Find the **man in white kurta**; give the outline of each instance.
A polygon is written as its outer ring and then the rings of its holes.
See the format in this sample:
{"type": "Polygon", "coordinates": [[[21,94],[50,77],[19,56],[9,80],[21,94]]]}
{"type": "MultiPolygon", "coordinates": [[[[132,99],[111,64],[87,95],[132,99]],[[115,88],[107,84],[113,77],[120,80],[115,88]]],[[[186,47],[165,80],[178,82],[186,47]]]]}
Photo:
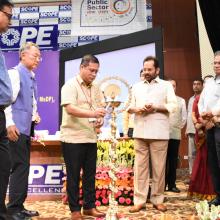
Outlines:
{"type": "Polygon", "coordinates": [[[130,212],[137,212],[146,207],[145,205],[148,193],[149,185],[149,154],[152,162],[152,176],[151,195],[150,200],[155,208],[161,211],[166,211],[166,207],[163,203],[164,198],[165,176],[165,168],[168,142],[169,138],[169,112],[175,111],[176,105],[176,97],[174,91],[170,82],[162,80],[158,77],[159,73],[159,64],[156,58],[151,56],[144,59],[143,65],[143,69],[145,76],[145,80],[134,85],[132,93],[132,102],[128,110],[131,113],[135,113],[134,128],[134,142],[135,154],[134,177],[134,205],[130,210],[130,212]]]}

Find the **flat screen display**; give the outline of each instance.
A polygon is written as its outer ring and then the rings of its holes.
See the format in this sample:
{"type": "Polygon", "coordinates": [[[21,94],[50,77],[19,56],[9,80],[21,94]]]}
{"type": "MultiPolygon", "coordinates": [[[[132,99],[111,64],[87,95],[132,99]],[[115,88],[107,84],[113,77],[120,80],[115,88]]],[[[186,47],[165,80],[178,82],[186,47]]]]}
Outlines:
{"type": "MultiPolygon", "coordinates": [[[[131,86],[140,80],[140,71],[143,67],[143,61],[145,57],[150,56],[155,56],[158,58],[160,65],[160,77],[163,78],[163,60],[162,37],[162,32],[161,28],[153,28],[142,31],[105,40],[98,42],[64,50],[61,51],[60,56],[60,89],[65,82],[78,74],[80,65],[81,59],[85,54],[93,54],[98,58],[100,63],[100,67],[99,72],[97,76],[96,81],[100,81],[108,77],[113,76],[117,76],[127,81],[127,83],[131,86]]],[[[122,91],[120,95],[117,99],[122,102],[121,106],[122,108],[128,95],[127,88],[122,84],[124,83],[116,82],[122,91]]],[[[122,132],[122,123],[121,116],[119,116],[117,125],[120,133],[122,132]]],[[[61,110],[60,115],[61,117],[61,110]]]]}

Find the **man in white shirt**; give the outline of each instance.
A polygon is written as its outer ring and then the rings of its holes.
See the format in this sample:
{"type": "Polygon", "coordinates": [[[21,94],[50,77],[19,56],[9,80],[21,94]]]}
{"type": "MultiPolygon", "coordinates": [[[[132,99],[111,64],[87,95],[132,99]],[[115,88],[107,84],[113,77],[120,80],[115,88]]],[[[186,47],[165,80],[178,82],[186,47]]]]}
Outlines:
{"type": "MultiPolygon", "coordinates": [[[[178,158],[179,148],[181,137],[181,130],[184,126],[186,122],[187,115],[186,108],[186,104],[184,99],[176,95],[177,103],[177,108],[175,112],[170,113],[169,117],[170,127],[170,138],[168,144],[167,158],[166,167],[165,188],[168,187],[168,191],[174,192],[175,193],[179,193],[180,191],[176,186],[176,173],[178,158]]],[[[176,89],[177,85],[176,81],[172,79],[167,80],[171,83],[176,94],[176,89]]]]}
{"type": "Polygon", "coordinates": [[[214,55],[214,60],[213,64],[214,66],[215,78],[210,79],[206,82],[198,104],[200,116],[204,119],[209,121],[207,125],[206,124],[207,129],[207,133],[206,135],[207,139],[208,155],[208,161],[211,174],[216,195],[217,195],[215,199],[209,202],[210,207],[211,205],[220,206],[220,51],[217,51],[214,55]]]}
{"type": "Polygon", "coordinates": [[[169,135],[169,113],[175,110],[177,103],[174,91],[170,82],[162,80],[158,77],[160,69],[158,60],[154,57],[150,56],[144,59],[143,64],[143,69],[145,77],[145,80],[134,85],[132,91],[132,100],[128,112],[135,114],[134,125],[134,135],[133,133],[134,141],[135,156],[134,175],[134,206],[128,211],[133,212],[137,212],[146,207],[146,203],[149,187],[149,155],[151,156],[152,168],[152,180],[150,201],[153,205],[153,207],[160,211],[166,211],[167,209],[163,203],[164,199],[165,175],[165,170],[167,150],[169,135]]]}

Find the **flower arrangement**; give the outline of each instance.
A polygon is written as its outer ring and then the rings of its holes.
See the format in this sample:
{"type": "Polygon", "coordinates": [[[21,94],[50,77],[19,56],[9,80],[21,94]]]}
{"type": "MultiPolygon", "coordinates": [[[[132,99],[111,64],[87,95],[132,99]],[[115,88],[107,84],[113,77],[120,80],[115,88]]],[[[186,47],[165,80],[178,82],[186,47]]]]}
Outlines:
{"type": "MultiPolygon", "coordinates": [[[[130,140],[119,140],[116,145],[116,154],[117,156],[116,161],[116,166],[123,167],[132,167],[134,162],[134,153],[133,144],[134,144],[132,139],[128,139],[130,140]]],[[[108,141],[104,140],[100,140],[97,144],[97,167],[108,167],[109,163],[109,147],[111,143],[108,141]]]]}
{"type": "MultiPolygon", "coordinates": [[[[117,179],[116,180],[116,185],[119,191],[115,194],[115,198],[119,205],[129,205],[133,204],[133,172],[132,168],[121,168],[116,174],[117,179]]],[[[96,180],[96,204],[97,206],[102,205],[108,205],[109,201],[108,200],[109,195],[111,192],[109,188],[109,183],[110,185],[111,180],[109,176],[109,168],[99,167],[98,169],[97,167],[96,180]]]]}
{"type": "MultiPolygon", "coordinates": [[[[119,191],[115,194],[115,198],[119,205],[123,205],[127,206],[133,204],[133,170],[132,168],[134,163],[134,159],[133,140],[119,140],[116,145],[116,161],[117,165],[116,178],[116,186],[119,191]]],[[[107,205],[109,204],[109,194],[111,193],[110,189],[111,179],[109,175],[111,175],[111,171],[109,165],[109,151],[110,141],[99,141],[97,145],[97,159],[96,182],[96,206],[107,205]]],[[[64,194],[63,199],[63,203],[67,203],[67,198],[65,193],[66,179],[64,178],[63,190],[64,194]]],[[[82,190],[82,184],[80,181],[80,202],[82,205],[82,197],[83,199],[82,190]]]]}
{"type": "Polygon", "coordinates": [[[200,201],[200,202],[196,204],[196,208],[199,219],[204,220],[220,220],[220,206],[216,206],[212,205],[210,208],[208,203],[207,200],[203,200],[205,201],[200,201]]]}

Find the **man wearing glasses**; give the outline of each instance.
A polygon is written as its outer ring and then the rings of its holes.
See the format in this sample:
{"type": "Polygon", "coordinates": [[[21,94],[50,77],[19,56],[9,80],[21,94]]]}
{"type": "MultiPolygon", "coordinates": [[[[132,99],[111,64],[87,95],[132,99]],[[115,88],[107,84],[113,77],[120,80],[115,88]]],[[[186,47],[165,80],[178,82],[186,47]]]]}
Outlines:
{"type": "Polygon", "coordinates": [[[11,81],[13,93],[13,104],[5,109],[6,116],[6,124],[9,141],[9,149],[11,160],[11,171],[9,189],[9,202],[7,206],[8,212],[12,217],[13,220],[17,220],[30,219],[30,217],[39,215],[38,211],[30,211],[25,209],[23,204],[27,196],[30,156],[30,146],[31,142],[30,137],[32,120],[39,124],[40,119],[37,113],[36,94],[36,82],[33,70],[37,68],[41,60],[41,54],[38,46],[32,42],[28,42],[21,47],[19,52],[20,62],[17,66],[9,70],[9,74],[11,81]]]}
{"type": "Polygon", "coordinates": [[[99,60],[94,56],[89,54],[82,57],[79,70],[79,74],[65,83],[61,90],[61,105],[63,109],[61,129],[61,133],[60,138],[62,142],[62,147],[64,159],[66,165],[67,177],[67,189],[69,206],[71,213],[71,220],[84,220],[82,215],[91,216],[95,218],[101,218],[105,216],[105,214],[96,209],[95,199],[96,201],[95,183],[97,152],[97,130],[103,125],[103,118],[105,115],[106,111],[102,106],[102,94],[98,86],[93,82],[97,75],[99,68],[99,60]],[[83,171],[82,179],[83,199],[83,209],[81,214],[81,205],[79,202],[79,194],[80,176],[81,168],[83,171]]]}
{"type": "MultiPolygon", "coordinates": [[[[6,130],[6,126],[4,110],[7,106],[11,104],[12,98],[12,93],[10,80],[7,71],[4,58],[2,53],[0,49],[0,219],[3,220],[7,220],[6,213],[5,200],[7,188],[10,172],[10,160],[9,155],[8,142],[6,130]]],[[[0,34],[6,32],[9,27],[10,23],[10,19],[12,15],[12,12],[13,4],[11,3],[7,0],[1,0],[0,3],[0,34]]]]}

